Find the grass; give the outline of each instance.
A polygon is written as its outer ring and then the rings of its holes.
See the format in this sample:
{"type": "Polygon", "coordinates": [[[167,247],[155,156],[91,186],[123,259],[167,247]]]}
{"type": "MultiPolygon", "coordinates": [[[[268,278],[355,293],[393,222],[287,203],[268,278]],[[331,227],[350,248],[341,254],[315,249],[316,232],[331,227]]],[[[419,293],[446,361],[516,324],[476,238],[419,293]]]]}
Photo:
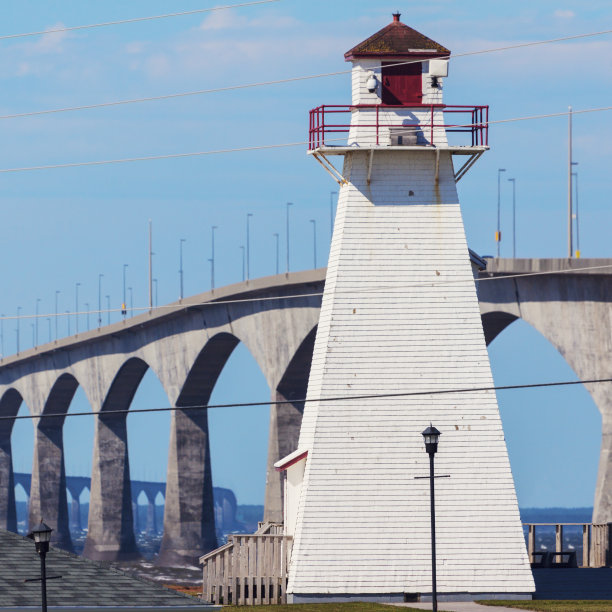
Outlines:
{"type": "Polygon", "coordinates": [[[511,608],[540,612],[612,612],[612,601],[606,600],[594,600],[590,601],[586,600],[574,600],[570,601],[564,600],[548,600],[518,601],[489,600],[485,601],[479,601],[478,603],[492,607],[501,606],[511,608]]]}

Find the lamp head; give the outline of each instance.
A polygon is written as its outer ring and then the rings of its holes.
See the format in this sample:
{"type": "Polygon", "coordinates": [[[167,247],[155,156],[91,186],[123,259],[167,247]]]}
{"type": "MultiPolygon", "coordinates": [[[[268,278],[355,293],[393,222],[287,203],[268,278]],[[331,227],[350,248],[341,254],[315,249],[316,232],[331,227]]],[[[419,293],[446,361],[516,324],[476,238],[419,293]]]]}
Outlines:
{"type": "Polygon", "coordinates": [[[40,524],[30,532],[27,537],[35,541],[36,551],[40,554],[45,554],[49,549],[49,544],[51,537],[52,529],[41,520],[40,524]]]}
{"type": "Polygon", "coordinates": [[[430,424],[428,428],[422,432],[425,444],[426,452],[431,455],[436,453],[439,439],[439,437],[441,434],[439,430],[438,430],[430,424]]]}
{"type": "Polygon", "coordinates": [[[378,85],[378,81],[374,73],[370,73],[366,82],[366,86],[369,92],[370,93],[374,93],[376,90],[378,85]]]}

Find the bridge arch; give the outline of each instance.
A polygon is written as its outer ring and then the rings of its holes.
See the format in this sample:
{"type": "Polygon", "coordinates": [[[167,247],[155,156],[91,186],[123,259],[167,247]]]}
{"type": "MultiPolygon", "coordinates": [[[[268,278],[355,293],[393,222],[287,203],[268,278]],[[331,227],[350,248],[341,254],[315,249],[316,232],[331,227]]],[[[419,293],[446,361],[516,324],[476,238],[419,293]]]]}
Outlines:
{"type": "Polygon", "coordinates": [[[65,418],[79,383],[73,374],[64,371],[54,382],[46,398],[38,419],[35,422],[35,434],[34,455],[32,469],[32,481],[29,508],[29,523],[30,527],[38,523],[42,517],[53,527],[52,542],[63,549],[72,551],[73,547],[70,535],[67,500],[63,429],[65,418]]]}
{"type": "MultiPolygon", "coordinates": [[[[523,484],[516,487],[521,507],[564,506],[570,503],[577,506],[590,506],[595,487],[596,466],[599,456],[598,443],[592,444],[601,437],[600,411],[586,408],[585,403],[597,408],[586,384],[573,387],[509,391],[498,394],[501,415],[513,472],[523,484]],[[529,425],[534,420],[534,412],[546,425],[544,439],[540,427],[537,437],[529,425]],[[586,410],[575,411],[574,405],[582,405],[586,410]],[[576,445],[580,439],[593,443],[576,445]],[[530,478],[519,478],[528,472],[530,478]],[[578,445],[582,449],[578,455],[578,445]]],[[[537,327],[525,317],[516,316],[513,312],[491,311],[482,317],[496,385],[551,381],[550,370],[565,371],[561,376],[562,380],[581,380],[571,360],[567,358],[566,346],[560,345],[546,333],[547,325],[537,327]],[[537,361],[531,358],[532,349],[540,356],[537,361]]]]}
{"type": "Polygon", "coordinates": [[[207,406],[216,383],[240,339],[230,332],[221,331],[208,338],[195,359],[190,369],[176,401],[176,407],[186,409],[174,411],[172,415],[164,516],[164,533],[159,555],[160,563],[169,564],[187,559],[191,561],[203,552],[215,549],[216,543],[212,474],[207,406]],[[191,406],[202,406],[195,409],[187,409],[191,406]]]}
{"type": "Polygon", "coordinates": [[[143,358],[131,355],[118,369],[102,402],[96,424],[91,483],[89,517],[89,528],[83,555],[95,560],[109,561],[138,559],[140,555],[136,544],[134,505],[138,496],[133,496],[129,462],[127,417],[135,395],[147,371],[155,372],[143,358]]]}

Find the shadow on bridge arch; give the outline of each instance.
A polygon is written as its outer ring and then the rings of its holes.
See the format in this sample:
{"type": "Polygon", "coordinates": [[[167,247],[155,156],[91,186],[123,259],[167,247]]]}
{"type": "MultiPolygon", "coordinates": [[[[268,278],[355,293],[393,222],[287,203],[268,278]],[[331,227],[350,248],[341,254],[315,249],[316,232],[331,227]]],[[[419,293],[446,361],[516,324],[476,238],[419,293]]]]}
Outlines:
{"type": "MultiPolygon", "coordinates": [[[[593,505],[601,439],[601,416],[588,390],[582,385],[566,387],[512,390],[497,392],[500,410],[520,507],[589,507],[593,505]]],[[[492,312],[482,317],[496,386],[580,379],[556,347],[534,327],[524,320],[503,312],[492,312]]]]}
{"type": "MultiPolygon", "coordinates": [[[[141,556],[136,540],[137,501],[140,490],[133,490],[133,472],[143,472],[142,477],[148,477],[144,466],[155,463],[156,458],[167,456],[169,413],[155,413],[129,414],[130,408],[160,408],[168,406],[168,398],[154,370],[142,358],[130,357],[119,369],[102,404],[95,434],[90,498],[89,527],[84,553],[88,558],[105,561],[117,561],[134,560],[141,556]]],[[[164,468],[156,475],[162,481],[164,468]]],[[[143,552],[152,554],[156,552],[154,545],[151,550],[143,552]]]]}
{"type": "MultiPolygon", "coordinates": [[[[33,431],[30,419],[23,419],[17,427],[14,418],[18,413],[29,414],[28,409],[23,402],[21,394],[15,389],[8,389],[0,399],[0,423],[0,527],[17,533],[17,522],[15,488],[15,483],[13,467],[13,457],[20,454],[25,449],[30,449],[30,457],[19,456],[19,462],[31,466],[31,451],[33,447],[33,431]],[[17,442],[14,446],[17,452],[13,453],[13,441],[17,442]],[[29,443],[24,443],[27,438],[29,443]]],[[[23,492],[29,496],[29,491],[25,491],[25,486],[23,492]]]]}

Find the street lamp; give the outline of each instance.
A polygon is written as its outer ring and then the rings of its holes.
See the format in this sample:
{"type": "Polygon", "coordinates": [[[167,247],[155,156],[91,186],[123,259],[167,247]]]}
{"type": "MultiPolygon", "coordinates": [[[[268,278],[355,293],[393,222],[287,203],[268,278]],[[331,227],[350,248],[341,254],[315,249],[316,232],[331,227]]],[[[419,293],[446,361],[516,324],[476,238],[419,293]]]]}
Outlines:
{"type": "Polygon", "coordinates": [[[279,272],[279,235],[278,233],[274,233],[273,235],[275,239],[276,259],[276,273],[278,276],[279,272]]]}
{"type": "Polygon", "coordinates": [[[155,308],[159,307],[158,306],[158,280],[157,278],[153,278],[154,291],[155,301],[155,308]]]}
{"type": "Polygon", "coordinates": [[[497,215],[497,229],[495,237],[497,244],[497,257],[500,258],[501,229],[501,173],[506,172],[506,168],[498,168],[498,192],[497,215]]]}
{"type": "Polygon", "coordinates": [[[512,213],[513,219],[513,258],[516,258],[516,178],[509,178],[508,181],[512,183],[513,191],[513,203],[512,207],[513,215],[512,213]]]}
{"type": "Polygon", "coordinates": [[[106,295],[107,305],[107,324],[110,325],[110,314],[111,308],[110,299],[110,295],[106,295]]]}
{"type": "Polygon", "coordinates": [[[90,305],[87,301],[84,305],[85,306],[86,314],[87,331],[89,331],[90,327],[90,321],[89,317],[90,311],[90,305]]]}
{"type": "Polygon", "coordinates": [[[42,612],[47,612],[46,576],[46,568],[45,561],[46,555],[49,550],[52,529],[41,520],[39,526],[32,530],[27,537],[35,541],[36,552],[40,555],[41,561],[41,578],[42,612]]]}
{"type": "Polygon", "coordinates": [[[290,234],[289,215],[289,211],[291,206],[293,206],[293,203],[289,202],[286,205],[286,245],[287,249],[286,256],[286,272],[289,273],[290,269],[290,234]]]}
{"type": "Polygon", "coordinates": [[[133,289],[132,287],[128,287],[128,291],[130,292],[130,316],[133,317],[133,289]]]}
{"type": "Polygon", "coordinates": [[[249,280],[250,278],[250,218],[254,215],[248,212],[246,222],[246,279],[249,280]]]}
{"type": "Polygon", "coordinates": [[[184,294],[184,282],[183,259],[183,245],[187,239],[181,238],[179,243],[180,259],[179,263],[180,263],[179,269],[180,291],[179,298],[183,300],[184,294]]]}
{"type": "Polygon", "coordinates": [[[68,338],[71,334],[70,325],[70,311],[68,310],[65,311],[66,316],[67,326],[67,334],[68,338]]]}
{"type": "Polygon", "coordinates": [[[429,456],[430,464],[430,506],[431,528],[431,542],[432,574],[432,611],[437,612],[437,595],[436,572],[436,552],[435,519],[434,472],[434,456],[437,451],[439,437],[441,434],[437,429],[431,425],[422,432],[425,444],[425,449],[429,456]]]}
{"type": "Polygon", "coordinates": [[[51,318],[49,317],[47,317],[48,327],[48,332],[49,342],[53,341],[52,340],[51,322],[51,318]]]}
{"type": "Polygon", "coordinates": [[[312,219],[310,221],[313,225],[313,249],[314,269],[318,268],[317,267],[316,246],[316,220],[312,219]]]}

